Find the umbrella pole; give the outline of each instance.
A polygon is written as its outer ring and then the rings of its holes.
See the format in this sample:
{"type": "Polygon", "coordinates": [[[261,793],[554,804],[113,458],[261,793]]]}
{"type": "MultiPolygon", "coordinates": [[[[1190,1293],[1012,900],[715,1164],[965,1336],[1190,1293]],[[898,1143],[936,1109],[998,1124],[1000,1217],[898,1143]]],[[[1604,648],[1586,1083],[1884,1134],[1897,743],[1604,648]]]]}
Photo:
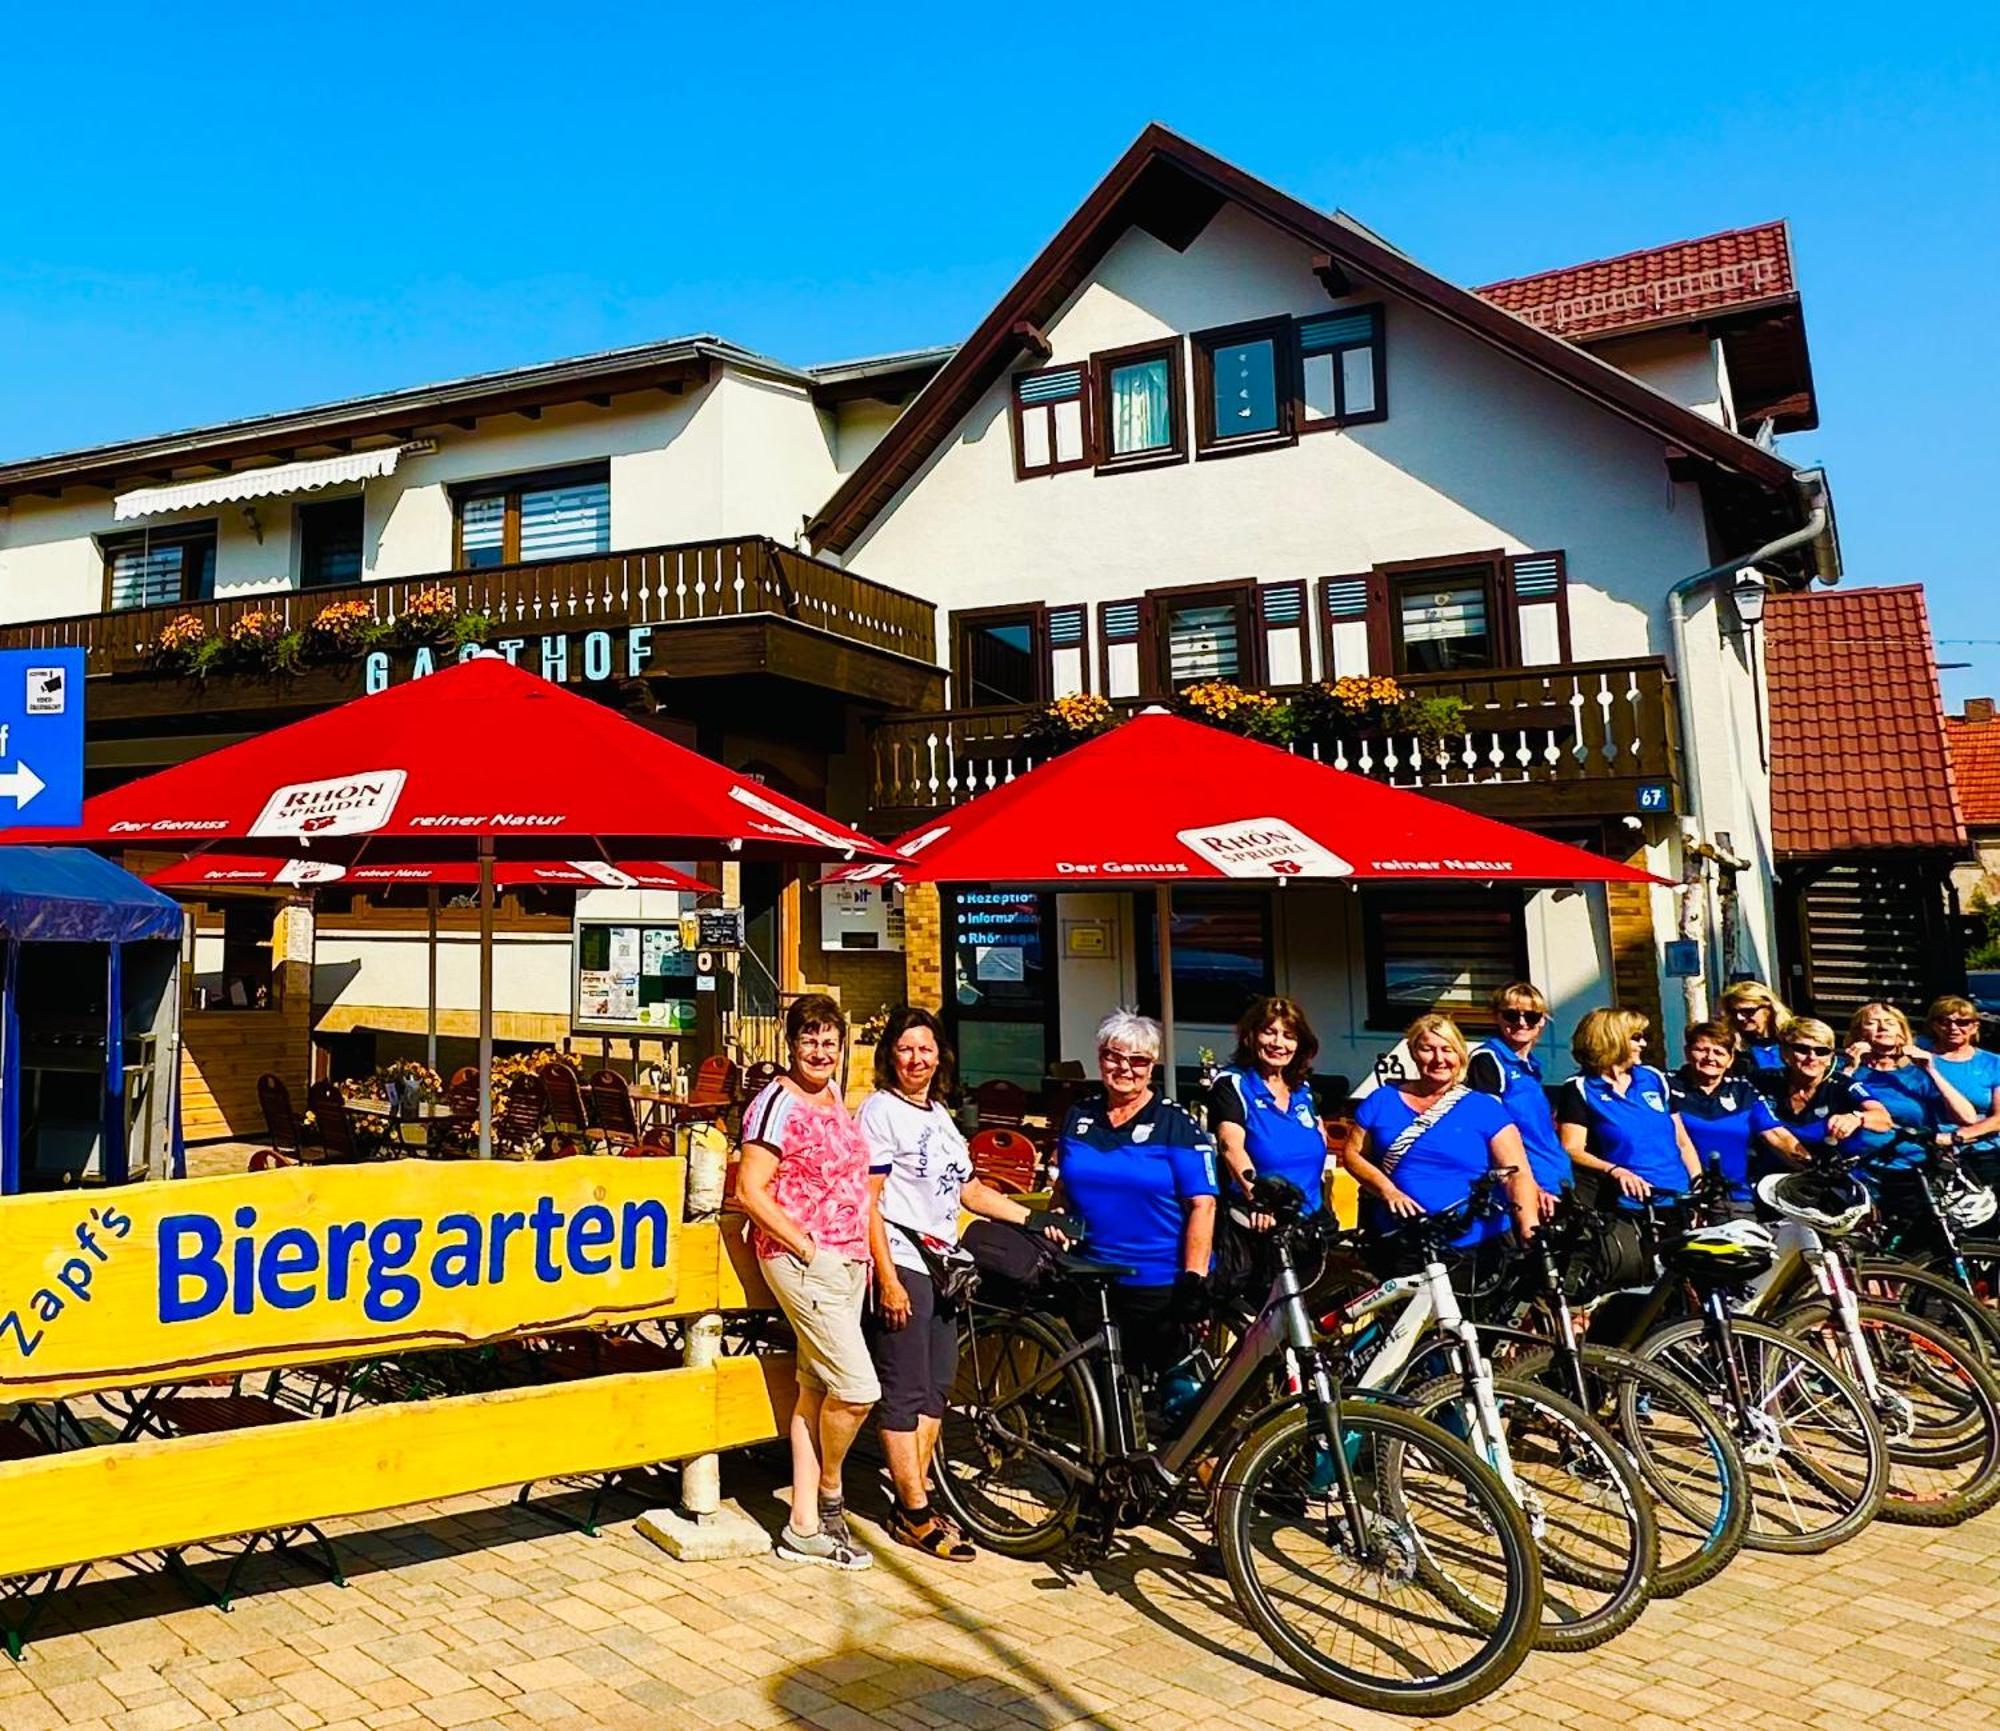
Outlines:
{"type": "Polygon", "coordinates": [[[434,1074],[437,1070],[438,948],[438,921],[439,899],[437,886],[433,884],[427,888],[427,982],[426,1065],[434,1074]]]}
{"type": "Polygon", "coordinates": [[[480,1101],[479,1157],[484,1161],[492,1159],[492,1118],[495,1113],[492,1086],[493,1002],[493,942],[494,842],[491,836],[482,836],[478,843],[479,881],[479,943],[478,1020],[480,1101]]]}
{"type": "Polygon", "coordinates": [[[1168,883],[1156,885],[1155,896],[1156,949],[1160,989],[1160,1018],[1162,1029],[1162,1054],[1165,1073],[1163,1094],[1169,1098],[1175,1097],[1177,1090],[1175,1063],[1175,1018],[1172,971],[1171,908],[1172,892],[1168,883]]]}

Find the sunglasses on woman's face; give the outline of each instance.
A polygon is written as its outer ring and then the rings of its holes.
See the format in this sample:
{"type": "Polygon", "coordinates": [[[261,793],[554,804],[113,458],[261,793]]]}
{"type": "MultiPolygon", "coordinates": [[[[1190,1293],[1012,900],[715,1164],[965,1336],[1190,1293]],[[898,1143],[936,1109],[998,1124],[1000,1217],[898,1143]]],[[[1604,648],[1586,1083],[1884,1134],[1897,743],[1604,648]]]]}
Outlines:
{"type": "Polygon", "coordinates": [[[1126,1053],[1107,1048],[1099,1051],[1100,1065],[1109,1070],[1142,1074],[1151,1070],[1157,1060],[1150,1057],[1126,1053]]]}
{"type": "Polygon", "coordinates": [[[1977,1027],[1980,1019],[1975,1015],[1945,1015],[1937,1018],[1934,1025],[1954,1027],[1977,1027]]]}
{"type": "Polygon", "coordinates": [[[1530,1028],[1540,1026],[1546,1019],[1545,1013],[1537,1010],[1508,1008],[1499,1011],[1500,1019],[1506,1023],[1530,1028]]]}
{"type": "Polygon", "coordinates": [[[1794,1043],[1785,1048],[1790,1054],[1801,1057],[1826,1058],[1832,1056],[1833,1048],[1825,1045],[1794,1043]]]}

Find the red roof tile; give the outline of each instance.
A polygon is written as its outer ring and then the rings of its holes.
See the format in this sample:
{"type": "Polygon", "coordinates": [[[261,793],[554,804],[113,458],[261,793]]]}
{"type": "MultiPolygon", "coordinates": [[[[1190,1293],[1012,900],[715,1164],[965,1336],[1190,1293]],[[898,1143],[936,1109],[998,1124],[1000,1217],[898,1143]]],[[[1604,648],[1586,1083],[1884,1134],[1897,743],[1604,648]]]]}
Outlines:
{"type": "Polygon", "coordinates": [[[1946,729],[1955,782],[1965,823],[1975,826],[2000,825],[2000,719],[1975,720],[1964,717],[1946,717],[1946,729]]]}
{"type": "Polygon", "coordinates": [[[1777,221],[1491,284],[1476,293],[1551,334],[1573,339],[1662,324],[1678,323],[1796,295],[1787,224],[1777,221]]]}
{"type": "Polygon", "coordinates": [[[1927,610],[1921,585],[1858,588],[1835,593],[1772,594],[1765,615],[1766,674],[1770,708],[1772,824],[1779,858],[1894,849],[1963,849],[1966,840],[1946,737],[1927,610]]]}

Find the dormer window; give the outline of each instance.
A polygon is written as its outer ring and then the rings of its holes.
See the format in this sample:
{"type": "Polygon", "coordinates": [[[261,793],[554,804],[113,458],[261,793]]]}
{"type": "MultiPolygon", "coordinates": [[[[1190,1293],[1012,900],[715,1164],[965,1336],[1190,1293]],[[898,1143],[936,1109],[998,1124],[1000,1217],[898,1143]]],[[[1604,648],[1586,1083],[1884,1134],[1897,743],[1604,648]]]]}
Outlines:
{"type": "Polygon", "coordinates": [[[1089,465],[1088,368],[1082,363],[1015,375],[1013,410],[1017,478],[1054,474],[1089,465]]]}
{"type": "Polygon", "coordinates": [[[1386,418],[1386,371],[1382,306],[1376,305],[1296,321],[1296,339],[1300,365],[1299,426],[1303,432],[1386,418]]]}

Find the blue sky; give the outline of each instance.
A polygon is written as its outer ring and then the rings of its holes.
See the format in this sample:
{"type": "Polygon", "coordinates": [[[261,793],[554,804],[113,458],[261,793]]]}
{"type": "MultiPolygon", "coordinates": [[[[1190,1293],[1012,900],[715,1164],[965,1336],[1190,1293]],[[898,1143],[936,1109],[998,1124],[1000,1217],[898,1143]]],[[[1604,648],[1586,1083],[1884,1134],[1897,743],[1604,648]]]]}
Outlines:
{"type": "Polygon", "coordinates": [[[821,361],[961,337],[1145,122],[1157,118],[1316,204],[1343,206],[1452,279],[1471,284],[1782,215],[1792,221],[1824,427],[1785,446],[1831,470],[1851,581],[1926,582],[1946,673],[1948,698],[2000,690],[2000,610],[1993,606],[1994,405],[2000,393],[1992,303],[2000,271],[2000,8],[1830,5],[1767,14],[1692,4],[1626,14],[1566,13],[1561,37],[1542,36],[1523,9],[1433,7],[960,9],[941,7],[548,8],[497,0],[481,6],[35,8],[10,22],[0,125],[0,457],[13,457],[705,329],[795,361],[821,361]]]}

